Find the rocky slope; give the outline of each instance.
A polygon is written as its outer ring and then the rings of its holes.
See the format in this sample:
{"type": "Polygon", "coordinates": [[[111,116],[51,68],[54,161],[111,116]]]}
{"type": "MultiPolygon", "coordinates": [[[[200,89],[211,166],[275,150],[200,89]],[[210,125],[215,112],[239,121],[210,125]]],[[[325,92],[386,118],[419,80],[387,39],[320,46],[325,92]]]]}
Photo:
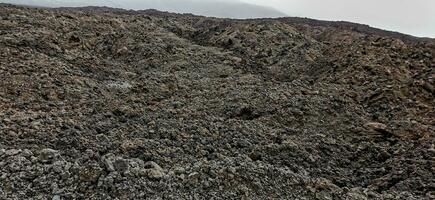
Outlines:
{"type": "Polygon", "coordinates": [[[0,4],[0,199],[234,199],[433,199],[435,195],[434,78],[434,40],[415,38],[356,25],[314,21],[293,18],[246,20],[231,20],[172,14],[149,10],[137,12],[102,8],[50,9],[29,8],[0,4]]]}
{"type": "Polygon", "coordinates": [[[287,15],[275,9],[267,7],[246,3],[239,0],[124,0],[120,1],[116,0],[94,0],[90,1],[86,0],[0,0],[0,3],[8,3],[20,5],[26,5],[44,7],[72,7],[95,6],[102,6],[138,10],[143,10],[152,8],[157,10],[181,13],[191,13],[199,15],[214,17],[233,18],[241,19],[252,18],[262,18],[283,17],[287,15]]]}

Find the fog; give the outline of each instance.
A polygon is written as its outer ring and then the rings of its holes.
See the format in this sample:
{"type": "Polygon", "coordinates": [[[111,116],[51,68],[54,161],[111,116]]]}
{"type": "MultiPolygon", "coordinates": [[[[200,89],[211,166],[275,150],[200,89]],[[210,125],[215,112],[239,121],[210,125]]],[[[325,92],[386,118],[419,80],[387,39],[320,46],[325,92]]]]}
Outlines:
{"type": "Polygon", "coordinates": [[[287,15],[275,9],[265,6],[259,6],[239,1],[229,0],[116,0],[96,0],[92,1],[80,0],[0,0],[0,2],[28,5],[52,7],[66,7],[89,6],[106,6],[120,8],[140,10],[145,9],[155,9],[163,11],[182,13],[190,13],[207,16],[233,18],[253,18],[276,17],[282,17],[287,15]]]}
{"type": "Polygon", "coordinates": [[[435,38],[435,0],[242,0],[250,3],[269,6],[279,9],[281,11],[293,16],[298,16],[328,20],[341,20],[361,23],[380,28],[397,31],[418,36],[435,38]]]}
{"type": "Polygon", "coordinates": [[[0,0],[0,2],[52,7],[69,6],[87,6],[91,5],[100,6],[106,6],[138,10],[152,8],[165,11],[184,13],[190,13],[201,15],[218,17],[241,18],[276,17],[285,16],[295,16],[337,21],[348,21],[361,23],[383,29],[396,31],[422,37],[431,37],[435,38],[435,0],[326,0],[97,0],[93,1],[79,0],[0,0]]]}

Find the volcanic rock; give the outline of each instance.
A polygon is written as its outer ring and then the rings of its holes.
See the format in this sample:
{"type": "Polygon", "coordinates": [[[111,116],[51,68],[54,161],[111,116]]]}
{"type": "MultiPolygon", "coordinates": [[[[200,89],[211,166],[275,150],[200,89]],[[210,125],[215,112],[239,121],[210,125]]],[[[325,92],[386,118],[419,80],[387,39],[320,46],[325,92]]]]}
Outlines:
{"type": "Polygon", "coordinates": [[[376,29],[365,25],[343,22],[330,22],[299,18],[259,19],[242,20],[210,18],[185,14],[174,14],[153,10],[135,11],[97,7],[49,9],[0,4],[0,199],[295,199],[434,199],[434,98],[435,40],[376,29]]]}

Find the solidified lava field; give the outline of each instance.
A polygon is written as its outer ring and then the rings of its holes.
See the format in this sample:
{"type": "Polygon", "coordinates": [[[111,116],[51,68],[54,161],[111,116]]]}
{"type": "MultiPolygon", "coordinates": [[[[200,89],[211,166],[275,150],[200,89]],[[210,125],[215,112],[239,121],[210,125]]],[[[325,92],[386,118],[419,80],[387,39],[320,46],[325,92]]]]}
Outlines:
{"type": "Polygon", "coordinates": [[[414,37],[346,22],[329,22],[298,18],[235,20],[166,13],[153,10],[135,11],[96,7],[51,9],[25,7],[0,4],[0,199],[302,199],[330,200],[335,199],[435,199],[435,127],[434,98],[435,40],[414,37]]]}

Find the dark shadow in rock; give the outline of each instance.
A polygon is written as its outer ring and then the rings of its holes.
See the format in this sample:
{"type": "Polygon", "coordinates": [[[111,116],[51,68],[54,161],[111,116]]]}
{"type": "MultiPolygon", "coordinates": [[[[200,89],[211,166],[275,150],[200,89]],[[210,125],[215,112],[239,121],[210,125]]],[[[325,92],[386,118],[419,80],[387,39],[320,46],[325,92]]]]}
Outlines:
{"type": "Polygon", "coordinates": [[[235,118],[245,120],[253,120],[258,118],[261,117],[261,114],[254,110],[255,109],[249,108],[244,107],[234,115],[230,118],[235,118]]]}

